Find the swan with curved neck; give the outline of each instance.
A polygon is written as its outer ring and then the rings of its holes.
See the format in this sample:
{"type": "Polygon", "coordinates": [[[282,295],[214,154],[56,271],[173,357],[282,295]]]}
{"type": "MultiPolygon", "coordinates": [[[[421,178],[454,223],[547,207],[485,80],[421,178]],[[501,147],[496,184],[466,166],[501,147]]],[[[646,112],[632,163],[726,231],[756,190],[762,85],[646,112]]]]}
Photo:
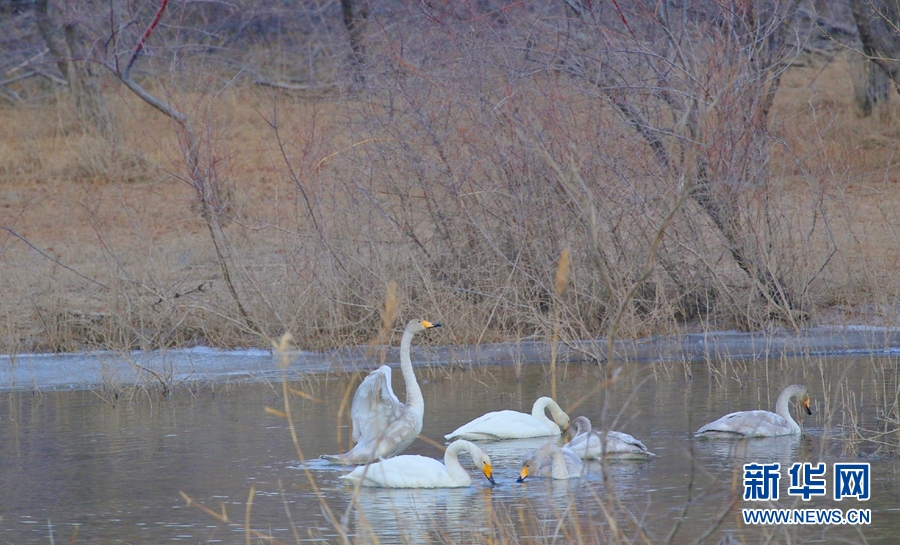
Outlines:
{"type": "Polygon", "coordinates": [[[624,459],[644,459],[655,456],[642,442],[625,433],[614,431],[607,431],[604,449],[602,433],[593,430],[590,420],[584,416],[579,416],[573,420],[568,433],[573,435],[572,439],[563,446],[563,450],[570,450],[578,455],[582,459],[601,459],[605,452],[608,457],[624,459]]]}
{"type": "Polygon", "coordinates": [[[528,476],[543,477],[549,477],[555,479],[566,479],[580,477],[584,469],[583,461],[572,451],[560,448],[552,442],[548,443],[530,453],[523,461],[517,482],[522,483],[528,476]]]}
{"type": "Polygon", "coordinates": [[[795,384],[784,389],[777,398],[776,403],[775,413],[763,410],[742,411],[729,414],[700,428],[694,435],[700,437],[768,437],[788,435],[801,435],[801,429],[790,413],[789,403],[791,398],[797,397],[801,406],[808,415],[812,414],[809,406],[810,400],[807,388],[803,385],[795,384]]]}
{"type": "Polygon", "coordinates": [[[569,426],[569,417],[551,397],[541,397],[535,401],[531,414],[508,410],[497,411],[488,413],[466,424],[449,434],[445,435],[445,439],[450,440],[456,439],[483,440],[516,439],[558,435],[569,426]],[[549,409],[554,420],[549,419],[544,412],[549,409]]]}
{"type": "Polygon", "coordinates": [[[371,372],[360,385],[355,394],[351,406],[352,436],[356,444],[349,452],[339,455],[323,455],[325,459],[344,464],[360,465],[399,454],[411,444],[421,431],[424,413],[424,400],[413,370],[410,355],[411,344],[414,334],[442,325],[422,320],[413,320],[408,323],[402,336],[400,348],[401,371],[406,387],[406,403],[401,403],[393,391],[391,384],[391,367],[384,365],[371,372]]]}
{"type": "Polygon", "coordinates": [[[444,463],[434,459],[417,455],[402,455],[365,466],[358,467],[348,474],[339,478],[359,483],[361,486],[391,488],[443,488],[466,487],[472,485],[472,479],[460,463],[458,457],[462,453],[468,453],[490,483],[495,484],[492,474],[492,467],[490,457],[474,444],[468,441],[458,440],[448,446],[444,455],[444,463]]]}

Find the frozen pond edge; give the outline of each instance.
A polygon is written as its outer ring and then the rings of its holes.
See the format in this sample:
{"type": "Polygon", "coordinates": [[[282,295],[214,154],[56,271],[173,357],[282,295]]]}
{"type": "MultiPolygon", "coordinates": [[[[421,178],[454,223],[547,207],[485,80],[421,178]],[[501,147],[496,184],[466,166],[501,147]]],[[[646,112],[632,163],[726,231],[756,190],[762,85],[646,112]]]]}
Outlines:
{"type": "MultiPolygon", "coordinates": [[[[293,355],[287,370],[279,368],[277,358],[268,350],[221,350],[203,347],[131,353],[103,352],[61,354],[28,354],[0,356],[0,391],[73,390],[94,388],[105,383],[120,386],[164,380],[173,385],[186,382],[195,383],[247,382],[280,380],[286,371],[290,379],[313,373],[366,371],[382,363],[397,363],[400,351],[395,347],[357,346],[324,352],[301,352],[293,355]]],[[[615,348],[616,358],[625,361],[699,361],[728,358],[750,359],[851,354],[890,355],[900,351],[900,329],[862,326],[808,328],[797,335],[785,330],[750,333],[727,331],[650,338],[633,341],[616,341],[615,348]]],[[[527,364],[547,362],[550,358],[550,344],[545,341],[523,341],[515,343],[488,344],[475,346],[438,346],[413,349],[413,361],[418,365],[448,365],[461,366],[516,363],[527,364]]],[[[604,361],[606,349],[606,339],[559,343],[558,361],[571,363],[604,361]]]]}

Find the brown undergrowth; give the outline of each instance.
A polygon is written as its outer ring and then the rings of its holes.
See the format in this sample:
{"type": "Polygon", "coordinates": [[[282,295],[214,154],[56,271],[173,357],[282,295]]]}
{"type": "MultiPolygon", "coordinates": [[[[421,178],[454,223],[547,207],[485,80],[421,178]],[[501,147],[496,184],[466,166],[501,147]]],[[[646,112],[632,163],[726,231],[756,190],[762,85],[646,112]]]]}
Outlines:
{"type": "MultiPolygon", "coordinates": [[[[900,131],[896,105],[882,117],[860,118],[854,114],[846,57],[835,60],[787,70],[771,115],[767,183],[738,200],[751,237],[763,240],[763,262],[788,284],[799,301],[795,317],[783,319],[730,258],[726,246],[699,208],[678,201],[677,179],[644,166],[647,151],[603,101],[585,101],[585,91],[565,80],[542,76],[518,85],[491,110],[472,103],[467,81],[446,82],[426,104],[399,82],[384,92],[299,98],[269,88],[235,84],[219,90],[169,93],[203,130],[205,162],[222,189],[222,255],[236,290],[229,290],[184,170],[177,131],[167,120],[111,82],[105,91],[118,129],[113,142],[82,131],[63,98],[37,107],[0,109],[0,348],[5,352],[151,348],[192,345],[265,346],[282,331],[292,330],[303,349],[322,349],[370,340],[380,327],[379,310],[370,304],[396,282],[400,316],[427,316],[453,325],[441,342],[463,344],[534,337],[567,339],[606,336],[612,314],[622,311],[615,335],[629,337],[712,329],[859,323],[895,326],[900,225],[895,157],[900,131]],[[554,289],[558,260],[564,248],[572,249],[567,289],[554,289]],[[641,277],[651,239],[665,226],[652,274],[641,277]],[[592,213],[570,189],[583,182],[598,196],[592,213]],[[664,222],[673,203],[681,208],[668,225],[664,222]]],[[[497,74],[479,74],[479,81],[491,81],[497,74]]]]}

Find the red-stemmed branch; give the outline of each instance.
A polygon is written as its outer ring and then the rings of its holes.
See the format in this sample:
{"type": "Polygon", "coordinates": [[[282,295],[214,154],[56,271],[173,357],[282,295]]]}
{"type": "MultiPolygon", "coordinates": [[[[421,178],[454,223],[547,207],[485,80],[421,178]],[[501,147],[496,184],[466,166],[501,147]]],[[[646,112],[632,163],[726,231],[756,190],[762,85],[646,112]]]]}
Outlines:
{"type": "Polygon", "coordinates": [[[172,106],[156,97],[132,79],[131,70],[148,39],[157,27],[168,4],[168,0],[160,0],[160,4],[153,19],[136,44],[124,69],[120,70],[117,61],[115,66],[110,68],[125,85],[140,98],[179,124],[186,140],[183,152],[189,172],[189,183],[196,193],[202,216],[208,228],[226,284],[237,306],[249,329],[257,333],[261,331],[242,304],[232,280],[227,261],[227,242],[221,239],[221,227],[218,222],[221,203],[214,184],[201,168],[200,153],[196,137],[188,117],[172,106]]]}
{"type": "Polygon", "coordinates": [[[179,111],[151,94],[134,80],[131,75],[131,70],[135,62],[149,37],[157,27],[168,4],[168,0],[161,0],[160,5],[152,21],[148,26],[135,46],[129,59],[123,70],[119,70],[118,65],[112,69],[115,74],[126,86],[143,100],[175,121],[184,129],[187,137],[188,151],[187,155],[189,160],[192,178],[199,174],[196,170],[199,166],[196,155],[195,138],[192,128],[187,117],[179,111]]]}
{"type": "Polygon", "coordinates": [[[152,21],[136,45],[128,62],[125,68],[125,72],[126,74],[130,72],[131,68],[142,50],[145,42],[158,25],[167,6],[169,0],[161,0],[160,5],[152,21]]]}

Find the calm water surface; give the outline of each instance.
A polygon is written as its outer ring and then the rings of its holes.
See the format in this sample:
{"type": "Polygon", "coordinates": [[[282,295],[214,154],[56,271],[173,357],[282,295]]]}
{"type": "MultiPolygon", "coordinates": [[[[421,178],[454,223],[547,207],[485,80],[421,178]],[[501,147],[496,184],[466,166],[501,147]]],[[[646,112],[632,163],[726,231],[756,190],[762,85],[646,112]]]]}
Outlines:
{"type": "MultiPolygon", "coordinates": [[[[236,383],[180,391],[169,398],[148,397],[112,404],[91,391],[0,393],[0,543],[244,543],[248,498],[253,489],[250,522],[252,529],[285,542],[306,541],[338,542],[338,534],[322,503],[344,524],[354,542],[468,542],[490,534],[524,542],[559,540],[603,541],[610,528],[603,510],[612,496],[616,523],[627,540],[661,543],[674,531],[673,543],[717,543],[727,535],[739,543],[763,543],[774,533],[774,542],[835,543],[839,542],[896,543],[900,528],[900,462],[873,442],[859,441],[846,426],[852,422],[873,428],[884,426],[884,408],[896,402],[898,359],[862,356],[794,360],[626,365],[613,386],[596,390],[604,375],[593,365],[569,364],[560,370],[557,398],[565,409],[587,396],[569,415],[583,414],[641,439],[658,457],[646,462],[609,462],[605,475],[600,463],[591,464],[587,477],[563,482],[533,479],[519,485],[514,481],[523,455],[543,440],[486,443],[483,449],[492,457],[497,485],[493,487],[473,469],[474,487],[449,490],[362,490],[351,506],[352,490],[337,478],[346,470],[317,460],[319,455],[347,450],[350,427],[336,418],[350,376],[315,374],[290,385],[315,399],[292,395],[291,402],[305,464],[293,446],[286,421],[265,411],[266,407],[284,409],[280,383],[236,383]],[[805,418],[803,437],[733,441],[691,441],[691,431],[729,411],[758,408],[772,409],[780,388],[796,381],[810,386],[814,416],[805,418]],[[872,499],[866,502],[820,498],[802,503],[787,495],[787,467],[793,462],[822,462],[838,461],[862,461],[871,463],[872,499]],[[871,508],[872,525],[752,527],[739,522],[740,507],[871,508]],[[741,466],[744,462],[782,462],[781,499],[770,506],[740,500],[729,510],[732,500],[743,493],[741,466]],[[228,523],[185,503],[180,491],[217,513],[227,512],[228,523]]],[[[427,404],[423,435],[443,443],[442,435],[488,411],[510,408],[529,412],[533,400],[551,392],[546,365],[449,368],[435,365],[416,368],[427,404]]],[[[418,439],[406,452],[442,458],[439,448],[418,439]]],[[[403,398],[402,378],[394,373],[394,390],[403,398]]],[[[896,435],[880,439],[897,444],[896,435]]]]}

